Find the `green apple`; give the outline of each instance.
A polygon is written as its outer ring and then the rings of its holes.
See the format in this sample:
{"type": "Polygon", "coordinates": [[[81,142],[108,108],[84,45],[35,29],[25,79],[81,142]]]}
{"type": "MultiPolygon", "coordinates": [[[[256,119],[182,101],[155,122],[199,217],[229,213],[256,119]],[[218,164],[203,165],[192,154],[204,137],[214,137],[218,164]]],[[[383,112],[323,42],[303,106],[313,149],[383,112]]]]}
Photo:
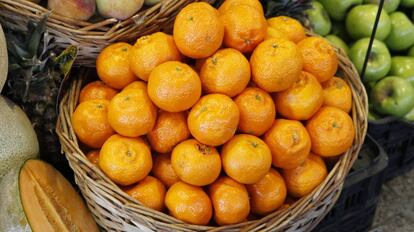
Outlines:
{"type": "Polygon", "coordinates": [[[347,35],[345,24],[343,22],[335,21],[331,21],[332,25],[331,32],[330,34],[338,36],[340,38],[346,42],[350,42],[351,40],[348,34],[347,35]]]}
{"type": "Polygon", "coordinates": [[[401,6],[409,8],[412,7],[414,7],[414,0],[401,0],[400,5],[401,3],[401,6]]]}
{"type": "Polygon", "coordinates": [[[329,16],[326,11],[323,7],[322,4],[316,1],[311,1],[312,7],[306,11],[310,24],[310,25],[314,32],[322,36],[328,35],[331,29],[331,22],[329,16]]]}
{"type": "Polygon", "coordinates": [[[324,7],[333,20],[342,21],[344,20],[349,9],[351,9],[353,6],[358,5],[362,3],[362,0],[318,0],[324,7]]]}
{"type": "Polygon", "coordinates": [[[345,54],[349,55],[349,48],[345,42],[341,39],[338,37],[334,35],[327,35],[325,38],[333,45],[338,48],[342,49],[345,53],[345,54]]]}
{"type": "MultiPolygon", "coordinates": [[[[394,12],[398,7],[400,3],[400,0],[384,0],[384,3],[383,8],[389,13],[394,12]]],[[[378,6],[381,0],[364,0],[364,3],[377,4],[378,6]]]]}
{"type": "Polygon", "coordinates": [[[389,76],[379,81],[376,85],[372,90],[370,95],[370,99],[376,111],[382,114],[386,114],[395,116],[400,117],[404,117],[414,106],[414,87],[412,87],[408,81],[402,78],[393,76],[389,76]]]}
{"type": "MultiPolygon", "coordinates": [[[[378,40],[374,39],[366,70],[364,78],[364,82],[370,82],[379,80],[387,75],[391,67],[391,56],[387,48],[384,43],[378,40]]],[[[355,42],[355,43],[351,48],[349,54],[350,59],[354,64],[360,74],[362,70],[366,55],[369,43],[369,38],[364,38],[355,42]]]]}
{"type": "Polygon", "coordinates": [[[397,76],[408,80],[413,86],[414,88],[414,57],[395,56],[393,58],[392,56],[391,67],[389,74],[390,75],[397,76]]]}
{"type": "MultiPolygon", "coordinates": [[[[360,5],[352,8],[346,18],[346,28],[349,35],[354,39],[358,39],[366,37],[370,37],[372,32],[375,20],[378,10],[378,6],[373,4],[366,4],[364,5],[360,5]]],[[[387,12],[382,9],[381,14],[378,25],[378,28],[376,32],[375,38],[380,40],[384,40],[389,34],[391,30],[391,21],[387,12]]]]}
{"type": "Polygon", "coordinates": [[[414,57],[414,46],[412,46],[408,51],[407,55],[411,57],[414,57]]]}
{"type": "Polygon", "coordinates": [[[409,121],[414,121],[414,106],[404,117],[404,119],[408,120],[409,121]]]}
{"type": "Polygon", "coordinates": [[[391,32],[385,40],[385,42],[388,48],[393,51],[399,51],[406,50],[414,44],[414,25],[410,20],[404,13],[400,12],[395,12],[390,14],[390,18],[392,26],[391,32]]]}

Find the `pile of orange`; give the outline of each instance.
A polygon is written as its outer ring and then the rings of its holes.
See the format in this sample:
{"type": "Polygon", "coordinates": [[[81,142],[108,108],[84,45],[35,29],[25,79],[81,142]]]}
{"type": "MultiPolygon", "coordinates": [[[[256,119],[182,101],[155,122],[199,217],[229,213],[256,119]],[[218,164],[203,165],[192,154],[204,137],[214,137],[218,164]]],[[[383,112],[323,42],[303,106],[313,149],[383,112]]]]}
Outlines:
{"type": "Polygon", "coordinates": [[[345,80],[334,76],[338,67],[338,59],[331,45],[320,37],[307,37],[301,24],[293,18],[281,16],[266,20],[259,0],[227,0],[218,10],[203,2],[191,3],[180,11],[176,18],[172,35],[159,32],[139,38],[134,45],[123,43],[116,43],[104,48],[97,60],[97,72],[100,80],[89,84],[83,88],[78,105],[72,117],[72,123],[78,139],[92,149],[87,157],[128,194],[143,204],[153,209],[165,212],[188,223],[204,225],[211,223],[225,225],[243,222],[248,216],[270,214],[291,201],[287,197],[297,199],[310,193],[325,180],[328,172],[324,159],[341,155],[351,147],[354,137],[354,124],[349,114],[352,104],[351,90],[345,80]]]}

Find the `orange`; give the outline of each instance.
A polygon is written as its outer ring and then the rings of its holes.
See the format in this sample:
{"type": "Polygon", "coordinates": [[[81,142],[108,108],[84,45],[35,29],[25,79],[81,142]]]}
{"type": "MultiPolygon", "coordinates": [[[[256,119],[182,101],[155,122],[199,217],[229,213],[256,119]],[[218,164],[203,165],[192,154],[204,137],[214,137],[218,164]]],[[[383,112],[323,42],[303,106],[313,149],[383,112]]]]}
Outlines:
{"type": "Polygon", "coordinates": [[[266,36],[267,27],[266,20],[263,14],[255,8],[248,5],[240,4],[232,4],[230,9],[223,12],[220,16],[221,20],[224,25],[224,38],[223,42],[225,46],[236,49],[243,53],[252,52],[258,44],[264,40],[266,36]]]}
{"type": "Polygon", "coordinates": [[[303,57],[304,65],[304,70],[312,74],[317,78],[319,82],[323,82],[327,81],[333,77],[337,70],[338,66],[338,59],[334,50],[332,46],[325,39],[317,37],[309,37],[302,40],[298,45],[299,48],[303,57]]]}
{"type": "Polygon", "coordinates": [[[283,34],[290,40],[295,43],[297,43],[305,38],[305,31],[303,27],[300,22],[295,19],[292,18],[287,16],[276,16],[278,17],[274,17],[267,20],[267,23],[270,27],[279,31],[283,34]]]}
{"type": "Polygon", "coordinates": [[[215,148],[199,143],[196,139],[192,139],[181,142],[173,149],[171,156],[171,163],[173,168],[175,172],[181,180],[187,183],[197,186],[202,186],[207,185],[215,181],[219,175],[221,171],[221,159],[219,154],[215,148]]]}
{"type": "Polygon", "coordinates": [[[333,78],[327,81],[322,84],[323,88],[324,102],[323,106],[329,106],[336,107],[348,113],[351,111],[352,105],[352,93],[350,88],[346,82],[342,79],[338,77],[333,77],[333,78]]]}
{"type": "Polygon", "coordinates": [[[227,11],[232,10],[232,8],[236,5],[247,5],[252,7],[256,9],[260,14],[264,15],[263,7],[262,6],[259,0],[227,0],[223,2],[223,3],[218,9],[219,13],[222,14],[226,12],[227,11]]]}
{"type": "Polygon", "coordinates": [[[239,183],[228,177],[222,177],[209,186],[209,195],[211,199],[214,211],[214,218],[215,222],[219,225],[225,225],[234,224],[242,222],[246,219],[249,214],[250,210],[249,196],[245,186],[239,183]]]}
{"type": "Polygon", "coordinates": [[[303,162],[309,154],[311,147],[311,142],[310,137],[305,127],[298,121],[282,119],[277,119],[274,123],[270,130],[265,133],[264,139],[265,143],[269,146],[272,154],[272,163],[275,167],[287,169],[295,168],[303,162]]]}
{"type": "Polygon", "coordinates": [[[227,175],[242,184],[254,184],[264,177],[271,167],[272,159],[271,152],[266,143],[256,136],[244,134],[240,134],[235,136],[223,146],[221,155],[222,157],[223,168],[227,175]]]}
{"type": "Polygon", "coordinates": [[[323,90],[321,85],[318,81],[312,74],[305,72],[301,72],[300,79],[295,82],[291,87],[283,91],[279,92],[275,95],[275,103],[277,107],[277,111],[283,116],[288,119],[301,120],[306,120],[313,116],[322,105],[324,100],[323,94],[323,90]]]}
{"type": "Polygon", "coordinates": [[[267,92],[275,92],[287,89],[295,82],[299,79],[303,64],[302,56],[297,45],[290,41],[285,39],[269,39],[260,44],[254,51],[250,59],[250,61],[252,72],[252,81],[267,92]]]}
{"type": "Polygon", "coordinates": [[[194,186],[187,184],[183,182],[177,182],[168,189],[165,199],[165,203],[171,215],[178,219],[188,223],[200,225],[207,225],[212,217],[212,205],[209,197],[204,191],[201,187],[194,186]]]}
{"type": "Polygon", "coordinates": [[[175,19],[173,31],[173,36],[176,44],[181,53],[187,56],[195,59],[206,58],[210,56],[220,48],[223,40],[224,32],[224,28],[223,24],[220,20],[218,12],[214,7],[204,2],[197,2],[195,3],[190,3],[179,12],[175,19]]]}
{"type": "Polygon", "coordinates": [[[99,55],[96,62],[96,67],[99,78],[106,84],[112,88],[117,89],[121,89],[137,79],[136,77],[130,68],[129,61],[129,54],[132,47],[129,43],[119,42],[110,45],[103,49],[99,55]]]}
{"type": "Polygon", "coordinates": [[[276,116],[276,112],[274,103],[270,95],[266,92],[258,88],[253,87],[249,87],[244,90],[241,94],[236,97],[235,102],[240,112],[240,120],[238,128],[241,132],[254,135],[259,136],[266,132],[272,125],[274,121],[276,116]]]}
{"type": "Polygon", "coordinates": [[[209,94],[201,98],[190,111],[187,121],[190,132],[199,142],[212,146],[218,146],[223,144],[232,138],[235,133],[236,132],[239,120],[239,111],[237,106],[230,97],[220,94],[209,94]]]}
{"type": "Polygon", "coordinates": [[[147,138],[152,148],[156,151],[160,153],[166,153],[171,152],[175,145],[182,141],[186,140],[190,135],[187,125],[187,116],[185,112],[172,113],[164,111],[161,111],[158,116],[155,126],[152,131],[147,134],[147,138]]]}
{"type": "Polygon", "coordinates": [[[72,122],[73,128],[79,140],[86,145],[92,148],[100,148],[109,137],[115,133],[111,127],[107,117],[108,113],[109,101],[105,100],[89,100],[91,101],[86,101],[78,105],[72,117],[72,122]]]}
{"type": "Polygon", "coordinates": [[[181,55],[176,46],[173,37],[162,32],[157,32],[150,35],[140,37],[136,42],[132,48],[129,55],[129,61],[130,67],[136,76],[145,81],[147,81],[150,74],[153,69],[157,66],[167,61],[171,61],[175,60],[177,61],[181,60],[181,55]]]}
{"type": "Polygon", "coordinates": [[[171,162],[171,158],[170,154],[159,154],[154,158],[154,162],[152,171],[153,175],[161,181],[165,186],[169,187],[173,185],[175,183],[179,181],[179,178],[172,167],[171,162]]]}
{"type": "Polygon", "coordinates": [[[99,161],[99,156],[100,150],[93,150],[89,152],[86,155],[87,158],[92,164],[97,165],[98,165],[99,161]]]}
{"type": "Polygon", "coordinates": [[[110,102],[108,113],[108,120],[113,129],[122,136],[131,137],[137,137],[146,134],[152,130],[155,124],[157,115],[157,110],[149,98],[145,89],[135,88],[129,88],[116,95],[110,102]]]}
{"type": "Polygon", "coordinates": [[[260,181],[254,184],[246,186],[248,192],[250,196],[250,203],[252,208],[252,212],[257,214],[264,215],[268,214],[276,210],[282,206],[286,198],[287,192],[286,185],[282,177],[279,172],[272,168],[260,181]]]}
{"type": "Polygon", "coordinates": [[[242,92],[246,87],[250,79],[250,74],[251,74],[249,61],[245,57],[243,54],[236,50],[231,48],[226,48],[218,51],[211,57],[207,59],[202,66],[200,73],[200,78],[204,92],[209,93],[220,93],[232,97],[242,92]]]}
{"type": "Polygon", "coordinates": [[[189,65],[176,61],[168,61],[156,67],[151,73],[148,82],[148,94],[152,101],[160,108],[169,112],[178,112],[186,110],[192,107],[197,102],[201,95],[201,83],[198,75],[189,65]]]}
{"type": "Polygon", "coordinates": [[[125,87],[122,91],[130,90],[131,89],[147,91],[147,84],[145,82],[141,81],[135,81],[131,83],[125,87]]]}
{"type": "Polygon", "coordinates": [[[79,99],[79,103],[90,100],[104,99],[110,101],[118,92],[115,90],[104,84],[104,82],[100,81],[95,81],[88,84],[81,90],[79,99]]]}
{"type": "Polygon", "coordinates": [[[203,58],[202,59],[198,59],[195,61],[195,65],[194,67],[196,68],[194,68],[197,73],[200,73],[202,67],[208,58],[203,58]]]}
{"type": "Polygon", "coordinates": [[[287,36],[287,35],[272,27],[269,27],[268,25],[267,30],[267,34],[265,39],[277,38],[286,39],[290,39],[287,36]]]}
{"type": "Polygon", "coordinates": [[[136,184],[132,186],[127,187],[123,189],[126,193],[144,205],[155,210],[162,211],[164,208],[164,201],[166,190],[165,186],[157,179],[151,176],[147,176],[136,184]]]}
{"type": "Polygon", "coordinates": [[[293,197],[302,197],[313,191],[319,184],[321,184],[328,174],[326,166],[322,158],[311,153],[306,160],[299,166],[293,169],[286,169],[282,170],[282,174],[284,178],[287,188],[289,194],[293,197]]]}
{"type": "Polygon", "coordinates": [[[307,123],[306,127],[310,136],[312,144],[311,151],[321,156],[326,157],[336,156],[341,154],[348,150],[352,146],[355,135],[355,128],[351,117],[346,113],[338,108],[326,106],[321,108],[307,123]]]}
{"type": "Polygon", "coordinates": [[[104,173],[117,184],[125,186],[135,183],[145,178],[151,170],[152,166],[152,160],[150,148],[141,138],[129,138],[118,135],[112,135],[101,148],[99,160],[99,166],[104,173]]]}

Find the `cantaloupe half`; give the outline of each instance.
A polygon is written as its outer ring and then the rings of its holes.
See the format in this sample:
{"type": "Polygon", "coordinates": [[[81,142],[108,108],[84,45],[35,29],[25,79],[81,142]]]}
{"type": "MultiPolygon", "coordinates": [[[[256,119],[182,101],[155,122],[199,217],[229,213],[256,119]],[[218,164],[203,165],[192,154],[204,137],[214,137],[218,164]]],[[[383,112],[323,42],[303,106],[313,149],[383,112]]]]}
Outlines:
{"type": "Polygon", "coordinates": [[[29,159],[19,168],[12,169],[0,182],[0,231],[23,231],[46,232],[50,231],[65,232],[79,231],[90,232],[98,231],[98,228],[90,212],[81,197],[64,177],[54,168],[49,164],[40,160],[34,159],[29,159]]]}

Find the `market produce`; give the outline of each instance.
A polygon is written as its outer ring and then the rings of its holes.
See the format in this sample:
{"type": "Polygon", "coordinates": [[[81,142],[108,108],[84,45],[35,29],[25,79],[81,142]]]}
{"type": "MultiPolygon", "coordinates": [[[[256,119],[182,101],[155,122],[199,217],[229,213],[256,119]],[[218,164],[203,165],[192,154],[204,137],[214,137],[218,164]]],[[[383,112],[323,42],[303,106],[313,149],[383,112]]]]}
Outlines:
{"type": "Polygon", "coordinates": [[[4,84],[6,83],[8,68],[8,64],[7,49],[6,42],[1,24],[0,25],[0,93],[3,88],[4,84]]]}
{"type": "Polygon", "coordinates": [[[343,50],[347,56],[348,54],[349,56],[349,48],[348,46],[342,39],[335,35],[328,35],[324,37],[333,45],[338,48],[343,50]]]}
{"type": "Polygon", "coordinates": [[[166,189],[162,182],[157,179],[149,175],[134,185],[126,187],[123,190],[129,195],[140,202],[144,205],[155,210],[162,211],[164,208],[164,201],[165,197],[166,189]]]}
{"type": "Polygon", "coordinates": [[[4,177],[0,183],[2,190],[0,194],[0,202],[2,206],[0,209],[0,231],[88,231],[93,232],[99,230],[91,214],[80,196],[66,179],[55,169],[51,165],[39,160],[34,159],[30,159],[15,167],[4,177]]]}
{"type": "Polygon", "coordinates": [[[408,80],[414,88],[414,57],[395,56],[393,57],[392,58],[391,69],[389,73],[389,75],[397,76],[408,80]]]}
{"type": "Polygon", "coordinates": [[[169,154],[159,154],[155,156],[152,171],[153,176],[154,176],[160,180],[167,188],[171,187],[172,185],[180,180],[173,168],[171,162],[171,155],[169,154]]]}
{"type": "Polygon", "coordinates": [[[401,0],[401,3],[400,4],[405,7],[412,8],[410,7],[414,7],[414,0],[401,0]]]}
{"type": "Polygon", "coordinates": [[[98,166],[99,162],[99,156],[100,150],[93,150],[91,151],[86,154],[86,158],[93,164],[97,166],[98,166]]]}
{"type": "Polygon", "coordinates": [[[328,34],[331,30],[332,25],[329,16],[326,11],[323,7],[322,4],[316,1],[312,1],[312,8],[306,11],[309,20],[311,25],[310,26],[314,32],[322,36],[324,36],[328,34]]]}
{"type": "Polygon", "coordinates": [[[358,5],[362,3],[362,0],[318,0],[323,6],[329,14],[331,18],[337,21],[343,21],[345,18],[347,13],[353,6],[358,5]]]}
{"type": "Polygon", "coordinates": [[[395,12],[390,14],[390,17],[392,28],[390,33],[386,39],[385,42],[388,48],[392,51],[402,51],[407,49],[411,47],[414,43],[414,25],[406,15],[402,12],[395,12]]]}
{"type": "MultiPolygon", "coordinates": [[[[355,40],[370,36],[372,32],[377,12],[378,12],[378,5],[370,4],[356,6],[350,10],[346,17],[346,25],[347,33],[355,40]]],[[[383,9],[382,9],[380,18],[378,24],[378,28],[380,28],[375,35],[375,38],[382,41],[388,36],[391,30],[391,21],[389,16],[387,12],[383,9]]]]}
{"type": "Polygon", "coordinates": [[[86,85],[82,90],[79,97],[79,103],[80,103],[91,100],[97,100],[101,99],[110,101],[110,100],[119,92],[114,89],[113,89],[106,85],[101,81],[95,81],[86,85]]]}
{"type": "Polygon", "coordinates": [[[115,1],[109,0],[96,0],[96,6],[98,11],[100,15],[106,18],[114,18],[122,20],[129,18],[132,16],[141,9],[144,3],[144,0],[119,0],[115,1]]]}
{"type": "Polygon", "coordinates": [[[58,14],[75,20],[79,20],[86,21],[94,15],[96,8],[96,4],[95,0],[48,0],[47,8],[58,14]]]}
{"type": "Polygon", "coordinates": [[[334,77],[329,80],[329,81],[322,83],[324,100],[323,106],[330,106],[338,108],[348,113],[351,111],[352,105],[352,94],[351,90],[347,84],[344,80],[338,77],[334,77]]]}
{"type": "Polygon", "coordinates": [[[296,20],[292,18],[284,16],[277,16],[279,17],[274,17],[267,20],[268,26],[280,32],[285,35],[287,39],[293,41],[291,42],[297,43],[303,39],[305,38],[305,32],[303,26],[296,20]]]}
{"type": "MultiPolygon", "coordinates": [[[[388,12],[386,13],[391,13],[397,10],[398,7],[400,3],[400,0],[384,0],[383,10],[384,9],[388,12]]],[[[378,6],[381,0],[364,0],[364,3],[377,4],[378,6]]]]}
{"type": "Polygon", "coordinates": [[[23,161],[29,158],[34,158],[39,156],[39,146],[36,134],[28,118],[21,108],[5,97],[0,95],[0,127],[2,131],[0,134],[0,179],[10,171],[15,169],[21,165],[23,161]]]}

